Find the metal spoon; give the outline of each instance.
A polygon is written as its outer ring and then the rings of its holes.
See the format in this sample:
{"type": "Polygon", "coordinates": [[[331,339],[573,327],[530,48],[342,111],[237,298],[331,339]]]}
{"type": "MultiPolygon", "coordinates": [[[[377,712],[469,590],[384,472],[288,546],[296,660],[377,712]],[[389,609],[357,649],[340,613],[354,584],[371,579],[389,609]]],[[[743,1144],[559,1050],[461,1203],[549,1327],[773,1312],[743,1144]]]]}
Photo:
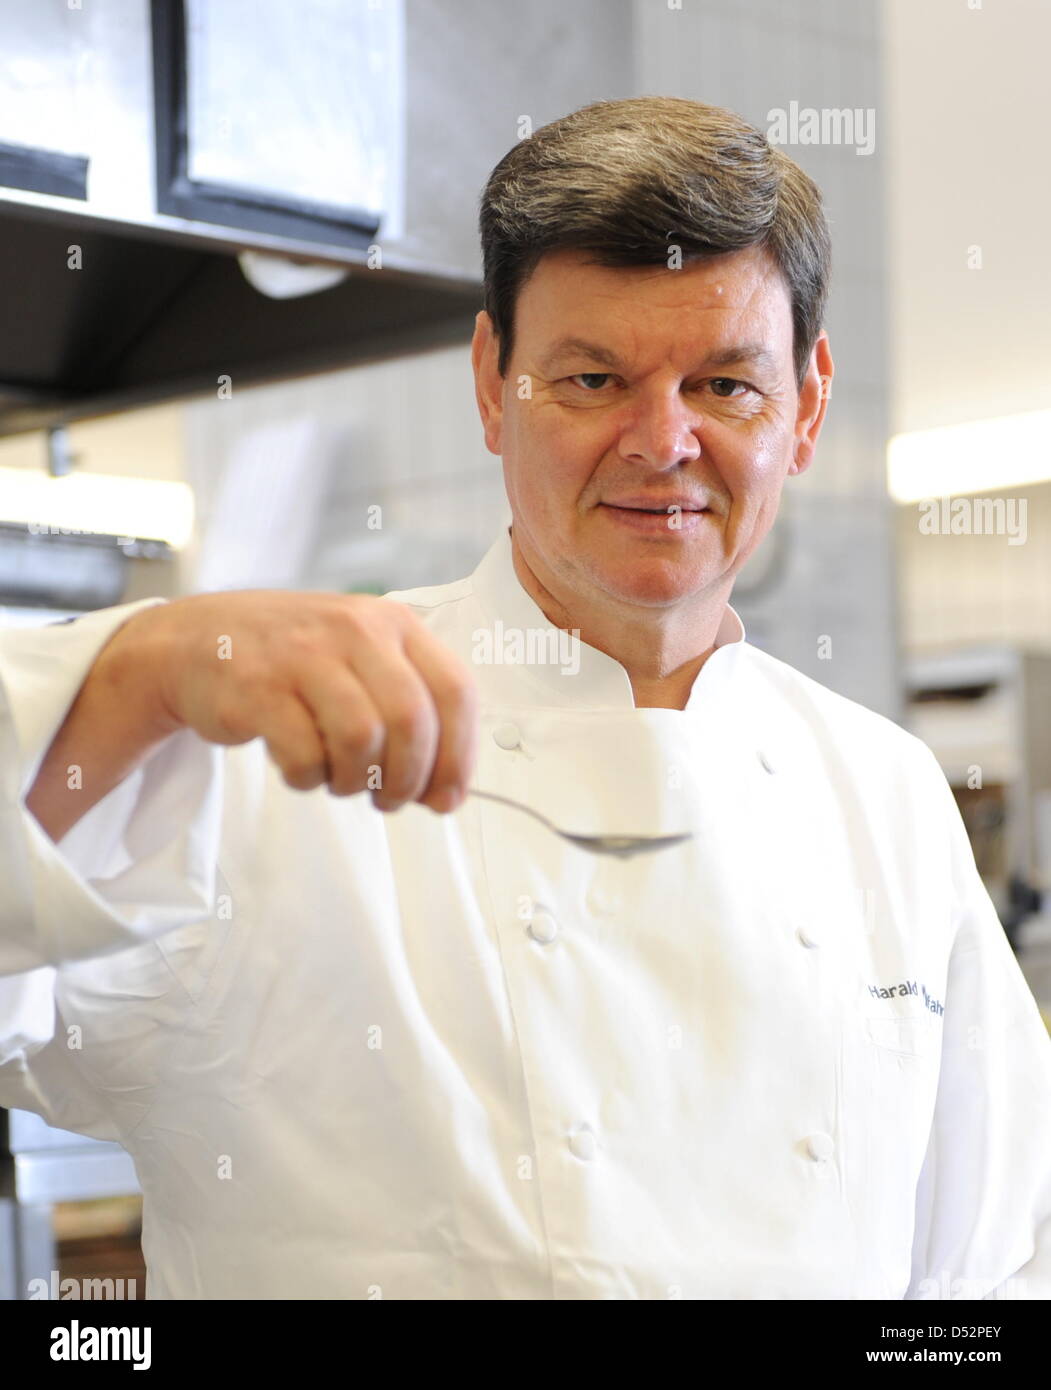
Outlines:
{"type": "Polygon", "coordinates": [[[534,809],[504,796],[472,787],[467,793],[504,804],[529,814],[562,838],[591,852],[625,858],[641,853],[673,846],[692,838],[693,832],[656,836],[620,835],[599,834],[595,835],[572,833],[560,828],[534,809]]]}

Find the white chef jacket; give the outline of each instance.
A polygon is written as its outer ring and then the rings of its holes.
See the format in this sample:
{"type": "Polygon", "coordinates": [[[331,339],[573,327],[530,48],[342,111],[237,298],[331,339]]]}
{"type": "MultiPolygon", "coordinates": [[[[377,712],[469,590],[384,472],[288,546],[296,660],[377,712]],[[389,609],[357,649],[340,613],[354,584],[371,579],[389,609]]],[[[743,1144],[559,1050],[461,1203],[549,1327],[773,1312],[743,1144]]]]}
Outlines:
{"type": "Polygon", "coordinates": [[[143,1238],[150,1298],[465,1299],[824,1299],[1051,1296],[1051,1043],[977,871],[952,795],[929,749],[904,730],[751,646],[730,606],[684,710],[635,708],[627,671],[607,654],[577,642],[579,662],[515,658],[507,634],[551,629],[516,577],[506,530],[466,580],[395,594],[473,669],[482,695],[477,785],[517,798],[575,832],[695,832],[687,846],[626,860],[594,857],[518,811],[472,797],[452,816],[287,788],[259,741],[225,750],[178,732],[54,846],[21,802],[99,647],[141,603],[97,612],[66,626],[4,632],[0,651],[4,902],[0,927],[0,1103],[35,1110],[52,1124],[121,1143],[132,1156],[144,1194],[143,1238]],[[499,635],[482,665],[480,634],[499,635]]]}

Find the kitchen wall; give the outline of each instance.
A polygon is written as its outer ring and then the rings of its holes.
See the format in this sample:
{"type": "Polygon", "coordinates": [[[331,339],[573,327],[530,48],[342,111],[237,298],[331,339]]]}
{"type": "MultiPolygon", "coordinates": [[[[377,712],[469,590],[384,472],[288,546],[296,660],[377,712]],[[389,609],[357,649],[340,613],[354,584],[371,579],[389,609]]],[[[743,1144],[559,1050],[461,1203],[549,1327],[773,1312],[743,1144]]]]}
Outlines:
{"type": "Polygon", "coordinates": [[[888,139],[892,337],[894,352],[891,433],[1051,408],[1051,378],[1048,327],[1051,316],[1051,272],[1048,265],[1048,227],[1051,222],[1051,182],[1046,175],[1047,69],[1051,43],[1051,3],[1041,0],[887,0],[883,8],[888,139]]]}
{"type": "Polygon", "coordinates": [[[985,643],[1014,643],[1034,651],[1051,651],[1051,482],[979,495],[991,499],[1026,503],[1024,543],[1012,545],[1004,534],[924,534],[920,529],[921,513],[917,505],[902,505],[897,512],[897,534],[902,602],[903,645],[912,652],[985,643]]]}
{"type": "Polygon", "coordinates": [[[187,476],[196,490],[200,521],[198,542],[187,558],[197,586],[293,584],[304,587],[383,591],[458,578],[471,570],[508,516],[500,460],[485,451],[476,406],[467,345],[339,372],[233,393],[229,399],[193,401],[183,411],[187,476]]]}
{"type": "MultiPolygon", "coordinates": [[[[889,308],[894,357],[889,402],[892,434],[1051,409],[1051,361],[1047,325],[1051,315],[1051,272],[1048,267],[1047,227],[1051,221],[1051,185],[1042,170],[1046,113],[1046,56],[1051,49],[1051,6],[1044,0],[886,0],[882,10],[889,154],[888,206],[889,308]]],[[[1010,641],[1044,652],[1051,649],[1051,482],[978,494],[1027,503],[1026,543],[1011,546],[1004,535],[927,535],[920,533],[918,507],[902,506],[897,513],[903,644],[911,650],[1010,641]]]]}

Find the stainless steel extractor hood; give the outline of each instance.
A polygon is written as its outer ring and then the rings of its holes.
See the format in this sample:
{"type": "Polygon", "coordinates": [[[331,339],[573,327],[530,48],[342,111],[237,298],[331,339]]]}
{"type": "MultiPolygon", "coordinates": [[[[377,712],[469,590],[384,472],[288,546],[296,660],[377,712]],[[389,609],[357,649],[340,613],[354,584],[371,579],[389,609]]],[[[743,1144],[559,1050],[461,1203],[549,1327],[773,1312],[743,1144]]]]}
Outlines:
{"type": "Polygon", "coordinates": [[[468,338],[480,303],[479,284],[464,268],[407,255],[402,203],[408,167],[404,134],[404,19],[400,0],[308,0],[294,7],[277,0],[230,0],[221,7],[190,0],[122,0],[122,4],[70,8],[66,0],[0,0],[0,296],[7,330],[0,335],[0,434],[39,428],[140,403],[374,359],[468,338]],[[338,268],[338,283],[303,295],[277,297],[250,284],[240,259],[245,252],[338,268]]]}

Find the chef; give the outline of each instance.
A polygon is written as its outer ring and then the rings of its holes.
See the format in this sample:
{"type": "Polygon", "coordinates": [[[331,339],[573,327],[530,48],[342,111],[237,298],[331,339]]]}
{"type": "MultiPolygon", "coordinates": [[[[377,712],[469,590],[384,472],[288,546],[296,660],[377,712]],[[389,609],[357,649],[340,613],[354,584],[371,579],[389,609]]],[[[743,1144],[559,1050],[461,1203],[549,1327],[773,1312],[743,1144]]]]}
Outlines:
{"type": "Polygon", "coordinates": [[[486,445],[502,459],[511,514],[470,576],[381,597],[249,591],[134,603],[2,639],[0,1102],[127,1149],[140,1176],[149,1297],[177,1299],[905,1299],[1051,1296],[1051,1044],[977,871],[952,795],[929,749],[904,730],[751,646],[729,600],[735,576],[772,525],[784,484],[810,465],[828,402],[833,360],[821,322],[829,263],[819,192],[797,166],[733,113],[677,99],[643,98],[588,106],[522,140],[492,172],[481,207],[486,293],[471,352],[486,445]],[[595,854],[555,832],[689,836],[679,844],[630,857],[595,854]],[[540,813],[555,830],[517,807],[466,794],[485,789],[540,813]]]}

